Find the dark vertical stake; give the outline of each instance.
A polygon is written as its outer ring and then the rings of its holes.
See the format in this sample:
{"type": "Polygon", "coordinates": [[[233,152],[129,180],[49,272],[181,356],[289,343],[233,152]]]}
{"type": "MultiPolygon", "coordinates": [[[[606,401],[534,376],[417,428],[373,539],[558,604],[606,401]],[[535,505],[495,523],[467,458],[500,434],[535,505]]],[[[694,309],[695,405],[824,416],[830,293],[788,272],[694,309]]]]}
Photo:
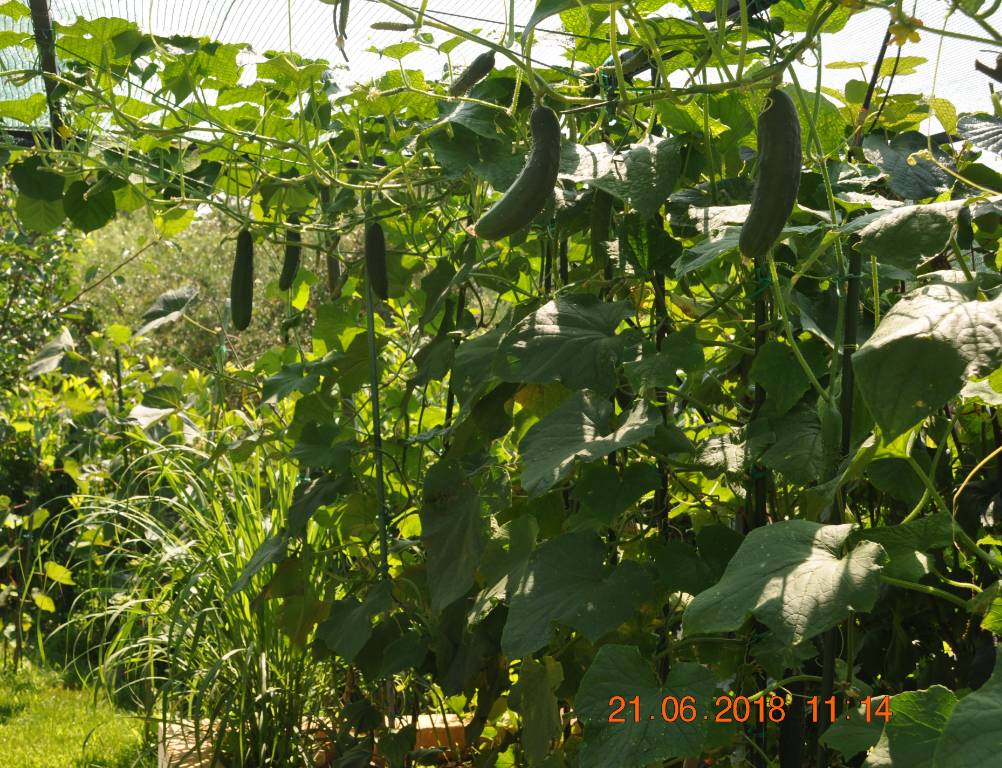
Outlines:
{"type": "MultiPolygon", "coordinates": [[[[843,459],[848,456],[851,449],[854,387],[854,376],[851,358],[856,349],[858,332],[858,317],[860,309],[860,273],[862,268],[861,253],[855,249],[850,249],[846,282],[846,304],[844,334],[842,342],[841,390],[839,403],[842,428],[840,454],[843,459]]],[[[823,656],[822,667],[821,700],[826,700],[833,695],[836,657],[840,639],[838,628],[827,630],[822,639],[823,656]]],[[[859,148],[863,141],[863,127],[870,108],[888,46],[891,39],[891,30],[889,26],[879,51],[860,112],[860,120],[853,138],[854,147],[859,148]]],[[[842,523],[844,500],[841,495],[832,508],[830,523],[837,524],[842,523]]],[[[817,749],[817,768],[829,768],[829,752],[819,741],[817,749]]],[[[820,722],[817,729],[817,736],[822,735],[829,724],[820,722]]]]}
{"type": "Polygon", "coordinates": [[[39,55],[51,125],[51,139],[53,148],[62,149],[62,137],[60,130],[63,125],[58,101],[55,95],[57,84],[54,77],[57,73],[54,38],[47,0],[30,0],[30,8],[35,40],[39,55]]]}

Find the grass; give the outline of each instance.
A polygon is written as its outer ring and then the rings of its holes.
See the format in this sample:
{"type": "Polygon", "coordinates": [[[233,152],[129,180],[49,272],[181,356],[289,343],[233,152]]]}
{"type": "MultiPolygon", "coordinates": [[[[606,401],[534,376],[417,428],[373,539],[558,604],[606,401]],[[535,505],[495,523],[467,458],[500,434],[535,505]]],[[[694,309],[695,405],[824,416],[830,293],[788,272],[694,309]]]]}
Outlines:
{"type": "Polygon", "coordinates": [[[95,701],[92,692],[66,687],[57,672],[28,667],[16,673],[8,671],[0,672],[0,765],[21,768],[148,768],[156,763],[144,750],[139,722],[106,703],[95,701]]]}

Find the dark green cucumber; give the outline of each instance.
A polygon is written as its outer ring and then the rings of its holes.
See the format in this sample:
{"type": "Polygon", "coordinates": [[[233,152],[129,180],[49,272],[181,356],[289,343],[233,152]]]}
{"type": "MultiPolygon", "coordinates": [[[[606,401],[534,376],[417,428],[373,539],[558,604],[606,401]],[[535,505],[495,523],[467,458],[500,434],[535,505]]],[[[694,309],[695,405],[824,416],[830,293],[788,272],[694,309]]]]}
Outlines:
{"type": "Polygon", "coordinates": [[[595,189],[590,218],[590,235],[592,259],[594,264],[602,269],[604,279],[609,280],[612,276],[612,267],[609,252],[609,246],[613,200],[611,195],[600,189],[595,189]]]}
{"type": "Polygon", "coordinates": [[[739,241],[740,251],[748,258],[756,260],[765,255],[776,242],[794,207],[801,177],[802,157],[800,122],[795,106],[789,96],[778,90],[771,90],[767,97],[766,107],[759,117],[757,127],[758,149],[758,173],[748,216],[741,230],[739,241]]]}
{"type": "Polygon", "coordinates": [[[297,227],[300,218],[294,214],[289,216],[288,221],[289,225],[286,230],[284,259],[281,273],[279,279],[279,290],[286,291],[291,287],[299,268],[301,259],[301,234],[297,227]]]}
{"type": "Polygon", "coordinates": [[[484,239],[496,240],[509,235],[529,225],[532,221],[545,207],[553,192],[557,179],[560,157],[560,129],[558,117],[551,109],[538,105],[531,114],[530,125],[533,141],[531,150],[525,166],[517,178],[504,194],[480,219],[474,226],[475,235],[484,239]]]}
{"type": "Polygon", "coordinates": [[[254,273],[253,265],[254,249],[253,239],[249,230],[245,228],[240,230],[237,238],[236,253],[231,277],[230,300],[230,308],[233,327],[238,331],[244,330],[249,326],[252,314],[254,273]]]}
{"type": "Polygon", "coordinates": [[[388,283],[386,257],[385,237],[382,227],[377,221],[366,226],[365,237],[365,256],[367,275],[373,294],[380,299],[384,300],[388,299],[388,283]]]}
{"type": "Polygon", "coordinates": [[[386,21],[378,21],[371,24],[370,28],[375,30],[394,31],[408,31],[414,29],[414,24],[410,23],[386,21]]]}
{"type": "Polygon", "coordinates": [[[495,68],[495,52],[491,50],[478,55],[453,83],[449,90],[449,95],[455,97],[466,94],[471,88],[483,79],[495,68]]]}

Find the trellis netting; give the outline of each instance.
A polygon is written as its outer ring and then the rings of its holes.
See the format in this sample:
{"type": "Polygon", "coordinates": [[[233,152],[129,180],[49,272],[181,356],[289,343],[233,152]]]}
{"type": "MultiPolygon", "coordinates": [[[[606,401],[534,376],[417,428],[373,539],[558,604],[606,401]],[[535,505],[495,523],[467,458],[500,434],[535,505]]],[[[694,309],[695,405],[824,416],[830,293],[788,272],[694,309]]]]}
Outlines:
{"type": "MultiPolygon", "coordinates": [[[[307,58],[329,61],[332,81],[343,86],[378,76],[397,60],[409,69],[422,69],[428,78],[441,78],[448,62],[439,47],[447,35],[425,28],[416,38],[412,32],[374,29],[373,24],[405,20],[397,10],[380,0],[352,0],[342,47],[337,46],[336,19],[340,7],[331,0],[170,0],[49,0],[50,15],[57,32],[77,20],[103,17],[126,20],[160,37],[183,36],[247,45],[239,61],[250,65],[264,51],[291,50],[307,58]]],[[[948,98],[960,112],[990,109],[989,79],[974,69],[977,58],[994,67],[994,54],[983,49],[985,32],[978,20],[953,10],[953,4],[942,0],[915,0],[906,10],[924,24],[917,37],[891,49],[885,66],[896,74],[896,92],[914,93],[927,99],[948,98]],[[947,35],[934,34],[936,29],[947,29],[947,35]]],[[[0,3],[0,121],[9,126],[23,125],[25,116],[46,120],[20,102],[43,93],[36,52],[27,0],[0,3]]],[[[887,14],[879,8],[852,16],[842,30],[823,36],[822,86],[841,90],[854,79],[862,92],[869,67],[886,30],[887,14]]],[[[532,17],[537,3],[521,0],[430,0],[425,7],[426,15],[500,41],[522,30],[532,17]]],[[[571,45],[580,33],[568,31],[558,15],[549,16],[537,26],[531,56],[542,65],[571,65],[571,45]]],[[[479,52],[468,42],[449,51],[450,64],[466,64],[479,52]]],[[[669,16],[688,16],[685,4],[667,4],[657,12],[669,16]]],[[[799,64],[800,74],[813,80],[816,61],[805,60],[799,64]]],[[[1002,26],[1002,10],[984,17],[994,27],[1002,26]]],[[[253,80],[254,68],[247,66],[243,77],[253,80]]],[[[556,5],[569,10],[577,4],[567,1],[556,5]]],[[[399,4],[417,10],[420,3],[399,4]]],[[[539,7],[555,5],[541,0],[539,7]]]]}

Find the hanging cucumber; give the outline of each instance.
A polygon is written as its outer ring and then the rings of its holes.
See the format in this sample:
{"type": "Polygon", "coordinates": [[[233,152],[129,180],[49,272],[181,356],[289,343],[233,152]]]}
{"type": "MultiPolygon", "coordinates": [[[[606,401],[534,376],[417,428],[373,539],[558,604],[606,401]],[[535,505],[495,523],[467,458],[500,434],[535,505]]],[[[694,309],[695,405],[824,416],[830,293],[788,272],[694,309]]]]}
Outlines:
{"type": "Polygon", "coordinates": [[[230,308],[233,327],[238,331],[244,330],[249,326],[252,314],[254,274],[253,265],[254,247],[252,235],[248,229],[244,228],[238,233],[235,257],[231,278],[230,299],[230,308]]]}
{"type": "Polygon", "coordinates": [[[609,280],[612,276],[612,267],[609,255],[609,245],[613,204],[612,196],[600,189],[595,188],[590,220],[590,235],[592,259],[595,265],[602,268],[604,279],[609,280]]]}
{"type": "Polygon", "coordinates": [[[299,218],[297,214],[291,214],[288,220],[289,225],[286,230],[284,259],[281,273],[279,279],[279,290],[286,291],[291,287],[299,268],[301,259],[301,235],[298,228],[299,218]]]}
{"type": "Polygon", "coordinates": [[[560,127],[557,115],[546,106],[536,106],[530,115],[530,127],[533,143],[526,165],[513,183],[499,200],[486,212],[474,226],[474,233],[479,237],[490,240],[500,239],[525,227],[543,210],[553,191],[557,178],[560,156],[560,127]]]}
{"type": "Polygon", "coordinates": [[[379,223],[375,222],[366,226],[365,237],[365,257],[368,280],[374,295],[380,299],[384,300],[388,299],[388,286],[385,239],[383,229],[379,223]]]}
{"type": "Polygon", "coordinates": [[[464,95],[475,85],[487,76],[495,68],[495,52],[491,50],[478,55],[453,83],[448,92],[450,96],[455,97],[464,95]]]}
{"type": "Polygon", "coordinates": [[[796,109],[790,97],[781,91],[773,89],[768,95],[765,109],[759,116],[757,130],[759,162],[757,178],[751,201],[750,211],[741,231],[739,241],[740,250],[748,258],[756,260],[765,255],[777,240],[794,207],[800,182],[802,158],[800,122],[796,109]]]}

